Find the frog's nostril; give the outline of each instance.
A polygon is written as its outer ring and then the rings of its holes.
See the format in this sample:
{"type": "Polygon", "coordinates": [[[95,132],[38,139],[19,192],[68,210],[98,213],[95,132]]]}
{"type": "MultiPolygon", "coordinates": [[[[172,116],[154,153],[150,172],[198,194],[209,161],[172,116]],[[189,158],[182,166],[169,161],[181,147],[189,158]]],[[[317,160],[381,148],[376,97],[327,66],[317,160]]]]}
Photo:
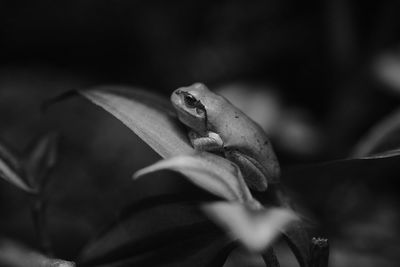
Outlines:
{"type": "Polygon", "coordinates": [[[180,90],[176,90],[175,93],[177,95],[179,95],[183,92],[180,90]]]}

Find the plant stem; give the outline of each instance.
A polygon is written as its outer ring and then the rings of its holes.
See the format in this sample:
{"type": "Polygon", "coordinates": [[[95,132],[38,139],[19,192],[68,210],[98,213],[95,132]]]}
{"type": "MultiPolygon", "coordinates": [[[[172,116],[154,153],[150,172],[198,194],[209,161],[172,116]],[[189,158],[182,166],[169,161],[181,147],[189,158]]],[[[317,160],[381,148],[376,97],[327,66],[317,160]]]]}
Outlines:
{"type": "Polygon", "coordinates": [[[52,248],[50,238],[47,229],[46,213],[47,207],[43,197],[43,195],[40,191],[38,194],[34,196],[34,199],[31,207],[33,223],[34,223],[34,227],[41,249],[45,254],[49,256],[53,256],[52,248]]]}
{"type": "Polygon", "coordinates": [[[328,239],[321,238],[317,238],[313,237],[311,241],[310,250],[310,267],[326,267],[328,266],[329,256],[329,246],[328,239]]]}
{"type": "Polygon", "coordinates": [[[262,254],[263,259],[266,264],[266,267],[280,267],[280,265],[275,253],[273,249],[274,248],[269,248],[267,251],[262,254]]]}

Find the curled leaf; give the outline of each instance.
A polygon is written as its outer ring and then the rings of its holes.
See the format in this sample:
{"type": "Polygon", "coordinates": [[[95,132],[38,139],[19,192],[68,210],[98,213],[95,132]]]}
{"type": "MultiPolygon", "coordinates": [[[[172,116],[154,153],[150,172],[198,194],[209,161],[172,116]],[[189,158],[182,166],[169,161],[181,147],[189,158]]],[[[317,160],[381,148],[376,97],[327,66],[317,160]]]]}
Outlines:
{"type": "Polygon", "coordinates": [[[169,159],[162,160],[135,173],[134,176],[136,178],[152,172],[168,169],[180,172],[192,182],[198,186],[218,196],[231,201],[250,202],[255,201],[245,183],[239,169],[236,165],[222,157],[207,152],[197,153],[197,154],[177,156],[169,159]]]}
{"type": "Polygon", "coordinates": [[[229,202],[215,202],[203,205],[203,210],[218,224],[222,227],[234,238],[242,242],[249,250],[257,252],[262,252],[272,244],[278,236],[284,232],[287,226],[298,218],[293,211],[284,208],[254,209],[248,207],[242,204],[229,202]]]}

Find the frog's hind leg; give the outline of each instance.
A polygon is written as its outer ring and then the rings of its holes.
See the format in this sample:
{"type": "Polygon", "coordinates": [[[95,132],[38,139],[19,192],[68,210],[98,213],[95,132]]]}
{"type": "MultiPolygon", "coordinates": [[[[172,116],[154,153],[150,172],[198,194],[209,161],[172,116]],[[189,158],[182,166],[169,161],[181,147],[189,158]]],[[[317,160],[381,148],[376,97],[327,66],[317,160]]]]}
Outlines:
{"type": "Polygon", "coordinates": [[[261,171],[265,169],[256,160],[251,157],[247,156],[240,152],[236,150],[225,150],[225,157],[235,163],[240,169],[242,173],[243,177],[250,189],[258,191],[264,191],[267,189],[268,185],[267,179],[263,171],[261,171]]]}
{"type": "Polygon", "coordinates": [[[219,135],[213,132],[208,132],[206,136],[203,136],[194,131],[189,131],[188,135],[192,145],[193,146],[195,150],[202,151],[221,151],[223,147],[223,142],[219,135]]]}

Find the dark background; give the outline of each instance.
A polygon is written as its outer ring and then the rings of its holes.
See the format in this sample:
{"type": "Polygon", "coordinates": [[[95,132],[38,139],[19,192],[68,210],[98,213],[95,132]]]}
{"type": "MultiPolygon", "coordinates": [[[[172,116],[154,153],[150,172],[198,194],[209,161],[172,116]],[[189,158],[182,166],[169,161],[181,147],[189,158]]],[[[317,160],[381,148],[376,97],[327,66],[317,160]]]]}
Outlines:
{"type": "MultiPolygon", "coordinates": [[[[339,131],[347,134],[339,143],[348,142],[347,138],[355,139],[368,124],[390,110],[391,96],[380,92],[381,85],[376,85],[369,69],[380,53],[396,48],[398,41],[399,23],[397,19],[399,4],[394,1],[305,1],[251,1],[174,1],[166,3],[162,1],[72,1],[64,2],[42,1],[35,2],[21,1],[2,1],[0,5],[0,66],[5,70],[23,68],[52,70],[85,80],[84,85],[119,83],[138,85],[168,94],[174,88],[201,80],[212,87],[229,82],[260,82],[273,85],[284,95],[286,100],[311,110],[317,118],[329,127],[338,128],[337,121],[344,124],[352,122],[339,131]],[[349,132],[346,127],[356,128],[349,132]]],[[[329,129],[331,135],[337,129],[329,129]]]]}
{"type": "MultiPolygon", "coordinates": [[[[141,87],[168,96],[175,88],[200,81],[214,89],[233,84],[238,91],[273,92],[282,103],[279,112],[293,111],[306,114],[306,120],[295,120],[294,129],[305,129],[305,135],[310,132],[312,141],[305,149],[296,150],[297,143],[272,134],[277,152],[283,166],[347,157],[368,129],[399,105],[399,85],[381,75],[385,56],[397,61],[400,37],[399,2],[395,1],[205,1],[6,1],[0,1],[0,139],[20,152],[36,137],[48,131],[60,132],[60,161],[48,190],[52,205],[50,209],[54,237],[59,255],[73,258],[84,243],[106,224],[114,219],[120,207],[144,193],[136,189],[129,178],[134,171],[159,159],[155,153],[116,120],[80,99],[69,100],[54,107],[44,114],[40,113],[40,105],[43,101],[64,91],[106,84],[124,84],[141,87]]],[[[21,240],[35,247],[26,197],[6,183],[0,182],[1,235],[21,240]]],[[[151,183],[142,183],[156,191],[171,185],[162,183],[155,190],[151,183]]],[[[322,231],[331,231],[332,225],[322,231]]],[[[371,190],[366,186],[358,190],[371,190]]]]}

